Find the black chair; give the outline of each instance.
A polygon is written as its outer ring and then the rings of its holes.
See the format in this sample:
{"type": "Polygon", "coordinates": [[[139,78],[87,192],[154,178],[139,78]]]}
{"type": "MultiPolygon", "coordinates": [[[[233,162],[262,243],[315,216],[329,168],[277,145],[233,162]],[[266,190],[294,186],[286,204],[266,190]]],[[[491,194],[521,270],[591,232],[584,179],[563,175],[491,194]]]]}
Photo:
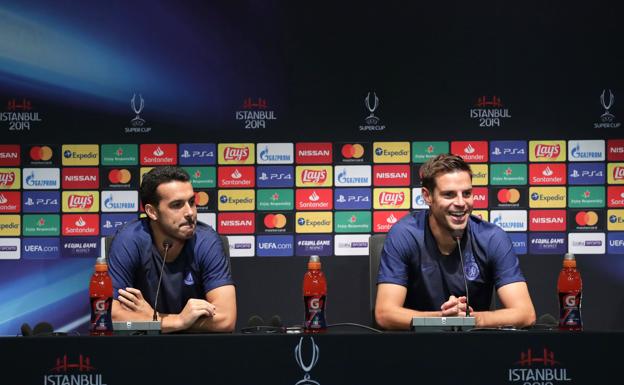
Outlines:
{"type": "Polygon", "coordinates": [[[369,237],[369,263],[370,281],[369,279],[370,308],[373,326],[377,326],[375,320],[375,306],[377,291],[377,279],[379,268],[381,254],[386,237],[386,234],[376,234],[369,237]]]}

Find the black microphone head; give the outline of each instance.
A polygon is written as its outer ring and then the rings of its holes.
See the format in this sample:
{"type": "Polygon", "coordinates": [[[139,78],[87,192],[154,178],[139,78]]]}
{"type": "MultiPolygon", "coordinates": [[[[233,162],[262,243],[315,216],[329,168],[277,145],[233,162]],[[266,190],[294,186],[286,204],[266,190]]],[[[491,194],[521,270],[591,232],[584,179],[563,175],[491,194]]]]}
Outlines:
{"type": "Polygon", "coordinates": [[[27,323],[23,323],[21,326],[20,331],[21,329],[22,336],[31,336],[32,334],[32,330],[29,324],[27,323]]]}
{"type": "Polygon", "coordinates": [[[249,327],[253,327],[264,326],[265,323],[264,322],[263,318],[257,315],[252,315],[249,319],[247,325],[249,327]]]}
{"type": "Polygon", "coordinates": [[[50,323],[46,322],[41,322],[34,326],[34,327],[32,331],[32,335],[45,335],[50,334],[54,332],[53,326],[50,323]]]}
{"type": "Polygon", "coordinates": [[[451,234],[454,239],[460,239],[462,238],[464,233],[464,229],[455,229],[451,231],[451,234]]]}
{"type": "Polygon", "coordinates": [[[164,239],[162,245],[164,249],[168,249],[172,247],[173,243],[173,241],[169,239],[164,239]]]}
{"type": "Polygon", "coordinates": [[[273,315],[270,321],[270,326],[277,327],[282,327],[283,325],[281,318],[279,315],[273,315]]]}

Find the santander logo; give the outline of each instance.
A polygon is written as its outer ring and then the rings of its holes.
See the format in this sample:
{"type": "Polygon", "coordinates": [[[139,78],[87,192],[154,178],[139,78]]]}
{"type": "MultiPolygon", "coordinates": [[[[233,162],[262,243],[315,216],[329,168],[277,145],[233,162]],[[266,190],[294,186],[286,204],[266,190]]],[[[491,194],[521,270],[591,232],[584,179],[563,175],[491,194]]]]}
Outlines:
{"type": "Polygon", "coordinates": [[[74,209],[79,208],[86,209],[91,208],[93,204],[93,200],[94,200],[92,195],[85,196],[77,195],[73,195],[73,194],[69,196],[68,202],[68,206],[70,209],[74,209]]]}
{"type": "Polygon", "coordinates": [[[386,222],[389,224],[393,224],[397,222],[398,221],[396,217],[392,214],[389,214],[391,215],[387,218],[386,222]]]}
{"type": "Polygon", "coordinates": [[[316,191],[313,191],[311,195],[308,197],[310,201],[315,202],[319,200],[320,198],[316,191]]]}
{"type": "Polygon", "coordinates": [[[386,192],[382,192],[379,197],[379,201],[380,205],[384,205],[399,206],[403,204],[405,200],[405,194],[402,192],[394,193],[386,192]]]}
{"type": "Polygon", "coordinates": [[[302,176],[302,181],[305,183],[310,183],[321,184],[325,182],[327,178],[327,171],[325,170],[307,170],[307,169],[303,171],[302,176]]]}
{"type": "Polygon", "coordinates": [[[226,147],[224,153],[224,159],[227,160],[233,160],[240,161],[247,160],[249,155],[249,150],[250,149],[246,148],[226,147]]]}
{"type": "Polygon", "coordinates": [[[233,173],[231,175],[232,178],[235,179],[239,179],[243,176],[242,175],[239,171],[238,169],[235,169],[233,173]]]}
{"type": "Polygon", "coordinates": [[[2,194],[0,194],[0,204],[4,204],[8,202],[8,199],[2,194]]]}
{"type": "Polygon", "coordinates": [[[464,153],[469,154],[471,154],[475,152],[475,151],[474,147],[470,144],[468,144],[468,146],[464,148],[464,153]]]}
{"type": "Polygon", "coordinates": [[[153,152],[153,155],[156,156],[160,156],[164,155],[164,152],[160,147],[159,145],[153,152]]]}
{"type": "Polygon", "coordinates": [[[547,166],[544,170],[543,169],[542,175],[547,176],[552,176],[554,172],[550,169],[551,168],[547,166]]]}
{"type": "Polygon", "coordinates": [[[76,226],[80,227],[84,227],[86,224],[86,222],[82,219],[84,218],[80,217],[79,218],[75,223],[76,226]]]}
{"type": "Polygon", "coordinates": [[[535,151],[535,156],[538,158],[557,158],[560,154],[561,148],[560,150],[560,145],[557,144],[553,145],[546,145],[540,144],[536,146],[535,151]]]}

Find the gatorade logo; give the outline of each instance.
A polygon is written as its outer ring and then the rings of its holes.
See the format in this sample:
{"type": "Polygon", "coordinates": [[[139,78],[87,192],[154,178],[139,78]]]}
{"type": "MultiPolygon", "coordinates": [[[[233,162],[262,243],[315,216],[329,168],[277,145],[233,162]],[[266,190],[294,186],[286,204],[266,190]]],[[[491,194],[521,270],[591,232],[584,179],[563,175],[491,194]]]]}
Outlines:
{"type": "Polygon", "coordinates": [[[97,312],[103,312],[107,310],[106,301],[105,299],[99,299],[95,301],[94,305],[97,312]]]}
{"type": "Polygon", "coordinates": [[[320,298],[314,297],[309,301],[309,304],[310,308],[316,310],[320,309],[320,305],[321,303],[320,298]]]}
{"type": "Polygon", "coordinates": [[[572,294],[569,294],[564,297],[564,302],[565,306],[569,308],[573,308],[576,307],[576,296],[572,294]]]}

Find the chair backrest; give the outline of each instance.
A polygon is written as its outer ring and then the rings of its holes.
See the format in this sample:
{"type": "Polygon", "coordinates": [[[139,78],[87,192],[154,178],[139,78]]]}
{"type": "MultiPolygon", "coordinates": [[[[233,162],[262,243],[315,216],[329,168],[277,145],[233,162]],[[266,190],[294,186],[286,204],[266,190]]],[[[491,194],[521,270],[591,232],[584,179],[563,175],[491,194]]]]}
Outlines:
{"type": "Polygon", "coordinates": [[[369,252],[370,292],[370,308],[372,319],[372,324],[375,325],[375,320],[374,313],[377,290],[377,279],[379,268],[381,254],[386,237],[386,234],[376,234],[369,237],[369,252]]]}
{"type": "Polygon", "coordinates": [[[230,254],[230,252],[229,241],[226,235],[219,235],[223,246],[223,250],[225,255],[229,260],[230,254]]]}

